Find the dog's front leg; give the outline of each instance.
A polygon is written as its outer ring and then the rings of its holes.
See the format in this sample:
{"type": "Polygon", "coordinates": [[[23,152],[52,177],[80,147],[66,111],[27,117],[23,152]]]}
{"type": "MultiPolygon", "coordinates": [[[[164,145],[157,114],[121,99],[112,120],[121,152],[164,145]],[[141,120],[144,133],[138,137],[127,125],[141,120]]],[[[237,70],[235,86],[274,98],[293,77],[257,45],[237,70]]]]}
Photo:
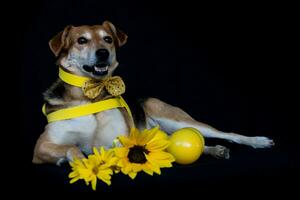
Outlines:
{"type": "Polygon", "coordinates": [[[54,163],[59,166],[64,162],[73,160],[76,158],[80,158],[80,159],[85,157],[80,150],[76,145],[70,145],[56,144],[52,142],[47,139],[46,133],[45,133],[43,134],[42,134],[37,143],[34,150],[34,154],[32,162],[36,164],[49,163],[54,163]]]}

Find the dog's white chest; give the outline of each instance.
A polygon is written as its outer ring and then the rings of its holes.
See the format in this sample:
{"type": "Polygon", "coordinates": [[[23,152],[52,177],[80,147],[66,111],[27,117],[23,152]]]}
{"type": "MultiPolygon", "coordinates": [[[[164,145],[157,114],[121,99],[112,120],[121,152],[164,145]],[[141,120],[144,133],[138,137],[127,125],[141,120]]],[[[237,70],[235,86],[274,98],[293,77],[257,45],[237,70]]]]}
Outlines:
{"type": "Polygon", "coordinates": [[[122,134],[128,134],[129,130],[124,117],[122,113],[119,109],[112,109],[93,115],[89,115],[68,120],[54,122],[47,125],[47,129],[49,130],[49,136],[52,141],[57,144],[74,144],[78,146],[81,150],[87,154],[91,153],[94,146],[98,147],[101,146],[110,147],[116,137],[122,134]]]}
{"type": "Polygon", "coordinates": [[[128,125],[127,125],[125,117],[119,109],[113,109],[111,110],[103,111],[103,112],[96,114],[96,118],[98,125],[98,127],[95,134],[94,142],[93,146],[104,146],[109,147],[111,146],[114,139],[120,135],[127,135],[129,131],[128,125]]]}

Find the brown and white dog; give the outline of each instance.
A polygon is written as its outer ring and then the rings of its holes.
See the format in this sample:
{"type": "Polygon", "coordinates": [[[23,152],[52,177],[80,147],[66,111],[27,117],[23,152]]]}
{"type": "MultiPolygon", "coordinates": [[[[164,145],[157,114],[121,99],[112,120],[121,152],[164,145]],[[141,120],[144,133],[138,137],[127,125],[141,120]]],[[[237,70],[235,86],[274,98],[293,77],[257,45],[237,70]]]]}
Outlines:
{"type": "MultiPolygon", "coordinates": [[[[81,158],[92,152],[92,147],[97,147],[101,146],[110,147],[114,138],[121,134],[128,134],[134,122],[122,108],[117,108],[98,113],[71,119],[49,123],[45,128],[45,130],[38,140],[34,150],[33,163],[55,163],[59,165],[64,161],[69,161],[76,157],[81,158]]],[[[95,79],[102,79],[112,75],[118,64],[116,57],[116,48],[120,47],[126,43],[127,39],[127,35],[115,27],[112,23],[105,21],[102,25],[73,27],[75,26],[68,26],[61,32],[51,39],[49,43],[51,49],[58,59],[57,64],[62,67],[67,71],[76,75],[88,77],[95,79]]],[[[185,112],[179,108],[173,106],[154,98],[149,98],[144,100],[141,106],[144,112],[145,120],[135,125],[141,129],[146,128],[151,128],[159,125],[162,130],[170,134],[178,129],[186,127],[193,127],[199,130],[205,137],[225,139],[237,143],[251,146],[255,148],[266,148],[270,147],[274,144],[272,140],[266,137],[249,137],[233,133],[227,133],[217,130],[210,126],[195,120],[185,112]]],[[[96,99],[92,101],[85,96],[80,88],[66,84],[58,79],[44,95],[47,104],[46,113],[65,108],[110,98],[108,93],[102,92],[96,99]]],[[[215,146],[205,146],[204,153],[212,155],[219,158],[229,158],[229,150],[225,147],[219,145],[215,146]]]]}

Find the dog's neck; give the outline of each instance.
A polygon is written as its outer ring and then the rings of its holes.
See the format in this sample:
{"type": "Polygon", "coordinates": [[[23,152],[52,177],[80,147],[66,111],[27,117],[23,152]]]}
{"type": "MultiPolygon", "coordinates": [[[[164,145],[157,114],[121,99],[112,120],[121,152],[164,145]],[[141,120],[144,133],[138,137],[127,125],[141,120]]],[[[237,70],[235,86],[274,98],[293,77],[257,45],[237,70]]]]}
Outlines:
{"type": "Polygon", "coordinates": [[[81,87],[76,86],[69,84],[65,82],[61,79],[59,78],[44,94],[44,98],[47,103],[50,107],[67,107],[77,102],[93,102],[107,99],[113,97],[104,90],[94,99],[90,99],[84,95],[84,93],[81,87]]]}
{"type": "MultiPolygon", "coordinates": [[[[64,85],[65,90],[65,94],[64,95],[66,100],[79,100],[84,101],[82,100],[91,101],[99,101],[111,97],[111,95],[104,90],[101,90],[101,93],[95,98],[91,98],[90,95],[88,99],[83,90],[83,86],[87,83],[86,82],[94,80],[92,79],[94,78],[74,74],[66,71],[61,66],[59,69],[59,77],[62,82],[64,85]]],[[[112,76],[110,75],[104,78],[106,79],[110,77],[112,76]]]]}

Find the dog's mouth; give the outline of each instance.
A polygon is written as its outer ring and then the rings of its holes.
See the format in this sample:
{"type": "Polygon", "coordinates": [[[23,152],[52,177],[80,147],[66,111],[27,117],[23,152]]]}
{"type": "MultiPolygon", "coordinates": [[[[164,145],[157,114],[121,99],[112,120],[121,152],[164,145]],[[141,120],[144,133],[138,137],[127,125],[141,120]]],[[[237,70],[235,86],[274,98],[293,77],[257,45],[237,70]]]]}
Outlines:
{"type": "Polygon", "coordinates": [[[103,63],[99,63],[91,66],[89,65],[83,65],[83,70],[86,70],[84,71],[94,74],[92,75],[100,76],[107,75],[108,73],[109,63],[105,63],[107,62],[103,63]]]}

